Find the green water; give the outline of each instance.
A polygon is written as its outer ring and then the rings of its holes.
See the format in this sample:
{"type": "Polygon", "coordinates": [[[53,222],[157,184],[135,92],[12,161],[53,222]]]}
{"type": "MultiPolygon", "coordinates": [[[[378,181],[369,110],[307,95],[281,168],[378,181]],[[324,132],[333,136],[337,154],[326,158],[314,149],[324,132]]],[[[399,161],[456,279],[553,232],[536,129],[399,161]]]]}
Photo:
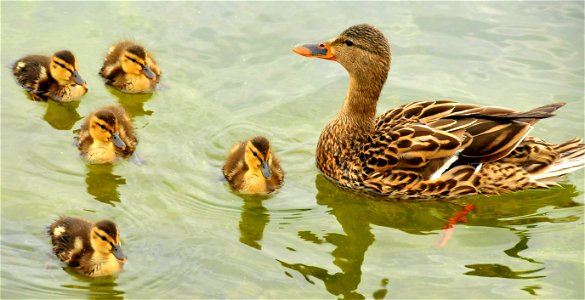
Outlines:
{"type": "Polygon", "coordinates": [[[559,188],[491,197],[470,197],[451,202],[412,202],[379,200],[341,191],[319,175],[314,165],[314,150],[320,131],[339,109],[348,83],[346,71],[334,62],[303,58],[290,51],[295,44],[327,40],[351,25],[368,22],[381,28],[393,45],[393,66],[379,105],[379,112],[416,99],[443,99],[504,106],[525,110],[556,101],[568,102],[555,117],[540,122],[531,134],[555,142],[584,136],[584,61],[583,2],[396,2],[392,3],[308,2],[2,2],[1,7],[1,210],[1,297],[8,298],[425,298],[584,298],[584,171],[569,175],[559,188]],[[61,214],[94,220],[109,218],[117,221],[129,263],[116,279],[91,280],[71,274],[53,255],[44,228],[61,214]],[[124,162],[111,166],[89,166],[80,159],[73,143],[74,132],[93,109],[118,102],[132,115],[139,141],[138,153],[146,165],[124,162]],[[49,54],[64,48],[76,53],[81,75],[88,82],[89,92],[80,102],[69,104],[31,102],[5,67],[27,53],[49,54]],[[267,198],[241,197],[231,191],[219,171],[228,150],[235,141],[259,134],[269,137],[287,175],[281,192],[267,198]],[[106,88],[97,73],[109,45],[124,38],[134,38],[153,52],[163,71],[161,89],[152,95],[125,95],[106,88]],[[450,218],[470,202],[477,208],[449,232],[443,231],[450,218]],[[445,234],[452,234],[443,248],[436,247],[445,234]]]}

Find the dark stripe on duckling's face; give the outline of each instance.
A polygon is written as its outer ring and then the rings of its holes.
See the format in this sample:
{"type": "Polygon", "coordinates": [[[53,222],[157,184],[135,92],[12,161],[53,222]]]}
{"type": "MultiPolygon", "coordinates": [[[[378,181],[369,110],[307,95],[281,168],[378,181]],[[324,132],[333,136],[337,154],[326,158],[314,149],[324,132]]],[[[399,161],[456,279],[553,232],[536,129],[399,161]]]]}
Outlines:
{"type": "Polygon", "coordinates": [[[57,57],[67,63],[71,65],[75,65],[76,61],[74,56],[70,51],[66,50],[62,50],[55,53],[54,56],[57,57]]]}
{"type": "Polygon", "coordinates": [[[131,53],[144,60],[146,59],[146,52],[142,46],[137,45],[133,45],[126,48],[127,53],[128,52],[131,53]]]}
{"type": "MultiPolygon", "coordinates": [[[[110,135],[111,139],[115,146],[123,150],[126,146],[125,142],[121,138],[117,129],[117,121],[114,115],[110,112],[98,112],[95,117],[92,121],[92,123],[99,127],[103,131],[107,131],[110,135]]],[[[108,139],[105,137],[101,139],[108,139]]]]}
{"type": "Polygon", "coordinates": [[[75,62],[71,63],[62,59],[62,58],[56,56],[54,57],[53,58],[53,62],[61,68],[65,70],[70,73],[72,77],[74,82],[79,85],[81,85],[86,84],[86,83],[75,68],[75,62]]]}
{"type": "Polygon", "coordinates": [[[139,59],[131,57],[130,55],[125,55],[124,57],[129,60],[138,65],[142,68],[142,71],[147,78],[152,79],[156,77],[155,73],[153,72],[149,66],[145,62],[139,61],[139,59]]]}
{"type": "Polygon", "coordinates": [[[123,252],[121,248],[121,246],[118,241],[114,240],[113,237],[108,234],[102,235],[99,230],[96,234],[101,240],[109,244],[111,248],[110,251],[117,259],[122,260],[126,259],[127,258],[123,252]]]}
{"type": "Polygon", "coordinates": [[[106,234],[113,238],[115,240],[117,240],[118,235],[118,231],[117,227],[114,222],[113,222],[109,220],[103,220],[96,223],[95,226],[106,234]]]}
{"type": "Polygon", "coordinates": [[[249,152],[252,153],[253,157],[260,163],[257,167],[259,168],[262,174],[266,178],[271,178],[272,174],[270,167],[270,144],[268,140],[263,137],[259,136],[251,139],[249,142],[247,147],[249,152]]]}

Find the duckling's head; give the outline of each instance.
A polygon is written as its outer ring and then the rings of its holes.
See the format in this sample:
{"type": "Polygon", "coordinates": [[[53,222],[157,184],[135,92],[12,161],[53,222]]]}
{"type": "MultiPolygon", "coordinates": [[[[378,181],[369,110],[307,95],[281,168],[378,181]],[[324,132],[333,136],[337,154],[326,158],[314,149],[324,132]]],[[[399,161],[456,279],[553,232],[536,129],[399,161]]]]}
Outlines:
{"type": "Polygon", "coordinates": [[[121,248],[121,244],[119,232],[117,227],[115,223],[109,220],[103,220],[96,223],[91,229],[90,237],[91,239],[91,245],[94,250],[104,255],[113,254],[118,260],[125,261],[126,257],[121,248]]]}
{"type": "Polygon", "coordinates": [[[122,140],[119,134],[119,123],[115,115],[112,111],[108,110],[102,110],[95,113],[90,117],[89,124],[89,132],[92,138],[99,141],[106,143],[113,142],[115,146],[123,150],[126,146],[125,142],[122,140]]]}
{"type": "Polygon", "coordinates": [[[261,136],[257,136],[247,141],[245,148],[245,162],[248,167],[252,173],[259,174],[261,173],[267,179],[271,177],[272,173],[270,168],[272,164],[272,159],[270,142],[265,138],[261,136]]]}
{"type": "Polygon", "coordinates": [[[50,67],[50,73],[53,78],[61,85],[77,84],[78,85],[85,85],[86,83],[81,77],[78,72],[77,63],[74,55],[70,51],[66,50],[55,52],[51,58],[50,67]]]}
{"type": "Polygon", "coordinates": [[[390,67],[391,53],[389,42],[381,31],[372,25],[364,24],[351,26],[344,31],[337,37],[321,43],[300,45],[292,49],[295,53],[308,57],[314,57],[324,59],[338,61],[349,73],[358,77],[365,77],[369,78],[371,74],[382,78],[383,82],[385,81],[390,67]]]}
{"type": "Polygon", "coordinates": [[[122,53],[120,58],[122,67],[125,73],[137,75],[144,74],[147,78],[152,79],[156,79],[156,74],[151,70],[150,66],[146,62],[147,58],[147,54],[145,50],[142,46],[137,45],[133,45],[126,48],[122,53]]]}

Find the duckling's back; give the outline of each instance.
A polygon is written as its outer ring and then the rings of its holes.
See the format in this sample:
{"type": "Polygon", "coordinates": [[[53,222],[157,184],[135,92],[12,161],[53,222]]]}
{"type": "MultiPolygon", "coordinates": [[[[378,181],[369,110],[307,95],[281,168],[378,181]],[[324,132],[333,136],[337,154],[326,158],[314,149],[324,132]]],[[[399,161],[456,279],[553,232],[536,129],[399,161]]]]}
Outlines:
{"type": "Polygon", "coordinates": [[[223,167],[223,172],[226,179],[236,190],[240,190],[242,187],[244,179],[243,180],[244,175],[248,168],[244,161],[245,143],[238,143],[231,149],[227,157],[223,167]]]}
{"type": "Polygon", "coordinates": [[[13,74],[19,84],[29,92],[44,90],[43,82],[52,79],[49,72],[50,58],[46,56],[38,55],[30,55],[17,60],[12,67],[13,74]]]}
{"type": "Polygon", "coordinates": [[[104,61],[104,63],[100,71],[100,75],[104,77],[109,77],[114,69],[113,68],[118,65],[119,58],[123,50],[129,46],[135,44],[130,41],[122,41],[110,47],[104,61]]]}
{"type": "Polygon", "coordinates": [[[84,249],[91,249],[89,233],[91,229],[91,224],[85,220],[68,217],[62,217],[51,224],[48,230],[53,246],[53,251],[61,260],[69,265],[74,267],[78,266],[84,249]]]}

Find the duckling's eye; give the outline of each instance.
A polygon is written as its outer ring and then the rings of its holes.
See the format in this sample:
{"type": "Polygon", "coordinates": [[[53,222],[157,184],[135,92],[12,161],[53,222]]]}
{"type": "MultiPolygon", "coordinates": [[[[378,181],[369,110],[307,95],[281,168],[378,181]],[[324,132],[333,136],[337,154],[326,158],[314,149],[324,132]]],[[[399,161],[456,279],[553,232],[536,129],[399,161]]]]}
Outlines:
{"type": "Polygon", "coordinates": [[[252,154],[253,152],[254,157],[258,157],[257,153],[253,151],[252,154]]]}
{"type": "Polygon", "coordinates": [[[107,241],[107,239],[103,236],[100,235],[99,237],[104,241],[107,241]]]}
{"type": "Polygon", "coordinates": [[[60,66],[60,67],[65,69],[66,68],[65,65],[62,64],[58,62],[55,62],[56,64],[60,66]]]}
{"type": "Polygon", "coordinates": [[[353,41],[352,41],[348,39],[347,39],[344,41],[345,45],[349,46],[353,46],[353,41]]]}
{"type": "Polygon", "coordinates": [[[106,127],[105,126],[101,124],[97,124],[101,129],[106,130],[106,127]]]}

